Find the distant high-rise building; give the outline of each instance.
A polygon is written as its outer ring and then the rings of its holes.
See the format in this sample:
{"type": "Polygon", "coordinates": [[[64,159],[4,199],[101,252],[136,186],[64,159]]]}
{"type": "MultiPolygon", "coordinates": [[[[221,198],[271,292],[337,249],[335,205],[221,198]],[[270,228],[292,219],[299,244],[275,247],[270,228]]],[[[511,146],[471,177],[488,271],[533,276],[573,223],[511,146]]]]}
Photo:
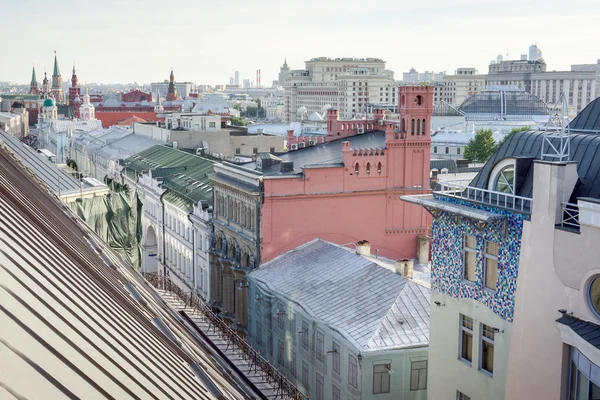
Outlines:
{"type": "Polygon", "coordinates": [[[529,47],[529,53],[528,60],[531,61],[541,61],[542,59],[542,53],[540,49],[534,44],[529,47]]]}
{"type": "Polygon", "coordinates": [[[234,85],[235,83],[234,77],[230,77],[229,79],[229,83],[230,85],[234,85]]]}
{"type": "Polygon", "coordinates": [[[239,86],[240,82],[239,73],[239,71],[235,71],[234,74],[234,84],[239,86]]]}
{"type": "Polygon", "coordinates": [[[244,79],[243,82],[243,88],[249,88],[250,86],[250,80],[248,79],[244,79]]]}
{"type": "Polygon", "coordinates": [[[283,87],[285,84],[285,80],[288,75],[289,75],[290,69],[287,63],[287,59],[285,57],[283,67],[280,67],[280,71],[278,77],[278,82],[279,86],[283,87]]]}

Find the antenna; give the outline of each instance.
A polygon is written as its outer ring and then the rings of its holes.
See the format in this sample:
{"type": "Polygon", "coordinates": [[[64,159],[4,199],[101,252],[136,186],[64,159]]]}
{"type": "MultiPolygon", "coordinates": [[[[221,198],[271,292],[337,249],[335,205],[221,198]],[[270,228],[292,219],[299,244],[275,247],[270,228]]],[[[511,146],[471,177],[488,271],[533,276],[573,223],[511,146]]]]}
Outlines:
{"type": "Polygon", "coordinates": [[[549,161],[568,162],[570,159],[570,147],[569,120],[567,112],[567,97],[563,91],[553,107],[553,115],[546,126],[546,130],[544,134],[544,138],[542,144],[541,159],[544,161],[549,161]],[[560,116],[559,113],[559,103],[560,105],[560,116]]]}

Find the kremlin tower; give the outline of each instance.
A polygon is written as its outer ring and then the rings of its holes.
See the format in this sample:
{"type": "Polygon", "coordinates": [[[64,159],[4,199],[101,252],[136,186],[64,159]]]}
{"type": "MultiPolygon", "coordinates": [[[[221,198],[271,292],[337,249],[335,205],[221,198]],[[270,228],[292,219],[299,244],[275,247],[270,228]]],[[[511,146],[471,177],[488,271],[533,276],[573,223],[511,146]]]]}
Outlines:
{"type": "Polygon", "coordinates": [[[33,66],[32,75],[29,92],[29,94],[35,95],[39,95],[40,91],[38,85],[38,83],[35,70],[35,66],[33,66]]]}
{"type": "Polygon", "coordinates": [[[78,79],[76,73],[75,66],[73,63],[73,68],[71,82],[71,86],[69,89],[69,99],[68,97],[69,102],[73,107],[75,112],[78,111],[74,108],[81,103],[81,95],[80,88],[78,84],[78,79]]]}
{"type": "Polygon", "coordinates": [[[177,100],[177,91],[175,86],[173,70],[171,69],[170,79],[168,89],[168,93],[166,99],[168,101],[173,101],[177,100]]]}
{"type": "Polygon", "coordinates": [[[52,78],[52,88],[51,92],[56,102],[60,103],[64,101],[63,95],[62,84],[62,79],[58,65],[57,61],[56,50],[55,52],[54,68],[52,78]]]}

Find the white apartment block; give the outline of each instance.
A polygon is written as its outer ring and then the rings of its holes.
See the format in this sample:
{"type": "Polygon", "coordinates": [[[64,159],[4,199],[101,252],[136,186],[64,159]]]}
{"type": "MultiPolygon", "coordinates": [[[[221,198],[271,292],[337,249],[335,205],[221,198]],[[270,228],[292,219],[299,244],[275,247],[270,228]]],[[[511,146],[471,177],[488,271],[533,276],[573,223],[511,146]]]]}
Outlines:
{"type": "Polygon", "coordinates": [[[440,82],[434,84],[434,104],[443,101],[457,107],[461,105],[467,98],[485,89],[486,85],[486,74],[479,74],[475,68],[458,68],[453,75],[444,75],[440,82]]]}
{"type": "Polygon", "coordinates": [[[375,58],[342,58],[332,59],[324,57],[319,57],[306,62],[305,70],[291,70],[286,78],[285,91],[285,122],[298,122],[297,110],[302,107],[306,107],[306,115],[310,115],[314,112],[322,113],[327,106],[339,109],[341,118],[350,119],[359,113],[364,113],[365,107],[386,104],[396,104],[396,86],[392,72],[385,69],[385,61],[375,58]]]}

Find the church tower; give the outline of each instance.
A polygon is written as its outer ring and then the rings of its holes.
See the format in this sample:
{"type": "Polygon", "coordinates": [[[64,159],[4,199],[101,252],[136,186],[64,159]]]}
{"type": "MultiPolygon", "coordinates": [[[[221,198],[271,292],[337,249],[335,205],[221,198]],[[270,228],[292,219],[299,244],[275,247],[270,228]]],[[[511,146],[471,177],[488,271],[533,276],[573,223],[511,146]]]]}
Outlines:
{"type": "Polygon", "coordinates": [[[39,95],[40,92],[36,75],[35,66],[33,66],[32,75],[31,81],[30,84],[29,94],[35,95],[39,95]]]}
{"type": "Polygon", "coordinates": [[[58,65],[57,61],[56,50],[55,52],[54,68],[52,78],[52,93],[54,98],[58,103],[62,103],[64,100],[63,96],[62,83],[62,79],[58,65]]]}
{"type": "Polygon", "coordinates": [[[168,89],[168,93],[166,99],[168,101],[172,101],[177,100],[177,91],[175,85],[173,70],[172,68],[171,70],[170,79],[168,89]]]}
{"type": "Polygon", "coordinates": [[[162,101],[160,96],[160,92],[161,91],[157,90],[156,104],[154,110],[156,113],[160,113],[164,112],[164,108],[162,104],[162,101]]]}
{"type": "Polygon", "coordinates": [[[90,100],[90,96],[89,96],[87,87],[86,86],[83,102],[79,109],[80,120],[94,120],[95,118],[95,107],[91,104],[90,100]]]}
{"type": "Polygon", "coordinates": [[[42,83],[42,90],[41,94],[42,98],[48,98],[50,95],[50,87],[46,72],[44,72],[44,79],[42,83]]]}

